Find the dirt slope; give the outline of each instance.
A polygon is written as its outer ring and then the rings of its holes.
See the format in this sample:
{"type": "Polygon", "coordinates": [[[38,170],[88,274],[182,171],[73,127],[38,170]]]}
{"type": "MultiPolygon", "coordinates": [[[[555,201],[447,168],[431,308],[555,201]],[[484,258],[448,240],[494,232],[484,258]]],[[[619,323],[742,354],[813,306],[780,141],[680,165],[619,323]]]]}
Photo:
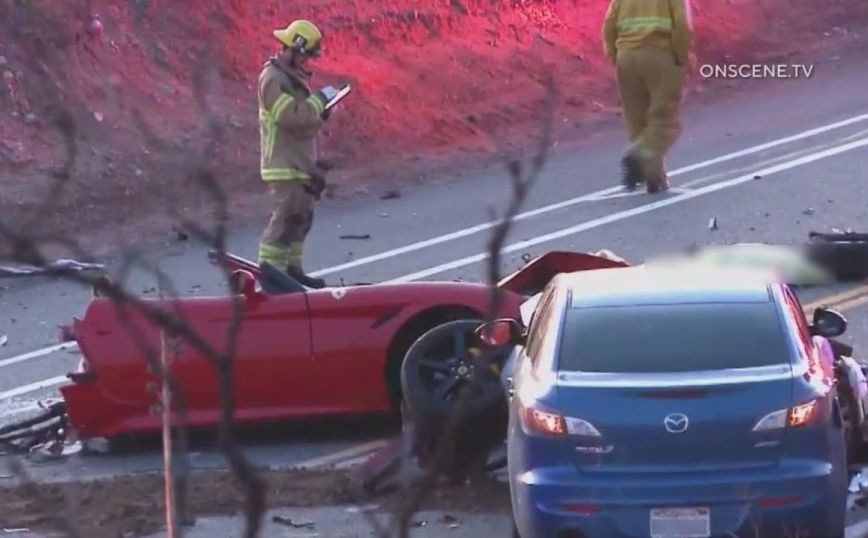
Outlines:
{"type": "MultiPolygon", "coordinates": [[[[238,195],[257,196],[263,191],[257,176],[258,144],[254,86],[260,65],[275,47],[269,31],[298,16],[313,19],[327,30],[326,53],[314,83],[350,81],[358,88],[348,105],[331,120],[322,141],[326,157],[337,165],[332,180],[339,185],[356,185],[369,180],[415,178],[438,165],[455,164],[497,149],[495,139],[521,144],[530,130],[538,130],[543,76],[552,72],[559,86],[558,129],[564,134],[594,115],[614,116],[618,102],[610,68],[603,56],[598,32],[607,3],[603,0],[385,0],[371,3],[346,0],[300,0],[290,3],[267,0],[75,0],[0,0],[0,203],[2,220],[33,229],[79,231],[131,225],[140,216],[192,212],[213,200],[190,170],[202,159],[208,161],[219,185],[238,195]],[[214,146],[205,146],[209,131],[218,135],[214,146]],[[103,30],[99,32],[90,13],[97,13],[103,30]]],[[[694,0],[699,61],[703,63],[781,61],[808,63],[819,48],[855,41],[868,18],[865,0],[694,0]]]]}

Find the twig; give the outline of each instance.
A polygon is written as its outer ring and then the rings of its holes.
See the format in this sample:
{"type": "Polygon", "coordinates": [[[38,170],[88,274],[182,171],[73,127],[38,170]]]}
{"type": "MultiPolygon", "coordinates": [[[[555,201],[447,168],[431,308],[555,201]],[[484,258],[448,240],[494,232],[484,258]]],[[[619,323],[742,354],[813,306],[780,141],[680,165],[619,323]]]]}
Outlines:
{"type": "MultiPolygon", "coordinates": [[[[173,452],[171,430],[171,415],[172,403],[170,386],[166,380],[169,369],[169,364],[167,359],[166,340],[165,330],[160,329],[160,356],[161,376],[162,434],[166,518],[168,533],[168,538],[180,538],[179,529],[177,522],[178,513],[176,503],[173,452]]],[[[161,302],[163,301],[163,289],[158,279],[158,295],[161,302]]]]}

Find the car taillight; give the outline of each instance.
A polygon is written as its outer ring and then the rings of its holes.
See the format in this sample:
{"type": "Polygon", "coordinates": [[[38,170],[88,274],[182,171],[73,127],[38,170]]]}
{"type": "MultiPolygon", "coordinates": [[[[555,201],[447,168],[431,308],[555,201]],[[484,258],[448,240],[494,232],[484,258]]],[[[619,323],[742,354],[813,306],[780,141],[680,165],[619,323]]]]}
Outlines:
{"type": "Polygon", "coordinates": [[[752,431],[765,431],[781,429],[787,426],[792,427],[799,427],[810,423],[816,414],[816,410],[818,405],[818,400],[813,400],[790,408],[781,410],[771,413],[760,419],[754,427],[752,431]]]}
{"type": "Polygon", "coordinates": [[[566,434],[567,430],[566,423],[564,417],[556,413],[545,411],[532,407],[526,407],[522,409],[522,423],[526,430],[530,432],[545,435],[552,435],[557,436],[566,434]]]}
{"type": "Polygon", "coordinates": [[[816,412],[817,404],[817,400],[815,400],[790,408],[788,415],[788,425],[792,427],[798,427],[810,423],[816,412]]]}
{"type": "Polygon", "coordinates": [[[600,433],[593,425],[586,421],[575,417],[567,417],[538,405],[521,406],[520,414],[522,426],[527,433],[551,436],[573,435],[591,437],[601,437],[600,433]]]}

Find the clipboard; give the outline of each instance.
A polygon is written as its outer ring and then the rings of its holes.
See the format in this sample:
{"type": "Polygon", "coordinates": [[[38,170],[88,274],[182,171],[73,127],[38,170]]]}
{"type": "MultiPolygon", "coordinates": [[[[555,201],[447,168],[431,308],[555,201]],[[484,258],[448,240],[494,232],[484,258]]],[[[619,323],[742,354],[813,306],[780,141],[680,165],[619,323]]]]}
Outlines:
{"type": "Polygon", "coordinates": [[[353,90],[350,84],[346,84],[340,89],[335,97],[328,102],[325,106],[325,110],[327,111],[331,109],[335,106],[345,97],[353,90]]]}

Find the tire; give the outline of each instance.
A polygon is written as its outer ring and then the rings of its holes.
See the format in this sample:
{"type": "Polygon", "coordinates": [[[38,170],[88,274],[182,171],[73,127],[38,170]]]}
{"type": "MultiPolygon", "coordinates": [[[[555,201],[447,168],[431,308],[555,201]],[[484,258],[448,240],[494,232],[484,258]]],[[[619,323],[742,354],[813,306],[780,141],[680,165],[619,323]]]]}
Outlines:
{"type": "MultiPolygon", "coordinates": [[[[483,321],[478,319],[463,319],[444,323],[426,332],[408,349],[401,366],[401,386],[404,400],[413,416],[441,419],[453,413],[460,389],[468,386],[478,364],[492,360],[501,364],[507,355],[504,351],[501,358],[488,353],[500,353],[497,349],[474,359],[469,353],[471,337],[483,321]]],[[[468,397],[466,410],[471,416],[485,411],[496,405],[505,404],[506,399],[502,387],[499,374],[484,372],[481,384],[476,392],[468,397]]]]}
{"type": "Polygon", "coordinates": [[[846,378],[840,380],[837,389],[841,415],[845,430],[845,437],[847,457],[848,464],[853,464],[861,459],[864,454],[864,445],[861,433],[862,425],[865,419],[865,411],[860,402],[847,383],[846,378]]]}

